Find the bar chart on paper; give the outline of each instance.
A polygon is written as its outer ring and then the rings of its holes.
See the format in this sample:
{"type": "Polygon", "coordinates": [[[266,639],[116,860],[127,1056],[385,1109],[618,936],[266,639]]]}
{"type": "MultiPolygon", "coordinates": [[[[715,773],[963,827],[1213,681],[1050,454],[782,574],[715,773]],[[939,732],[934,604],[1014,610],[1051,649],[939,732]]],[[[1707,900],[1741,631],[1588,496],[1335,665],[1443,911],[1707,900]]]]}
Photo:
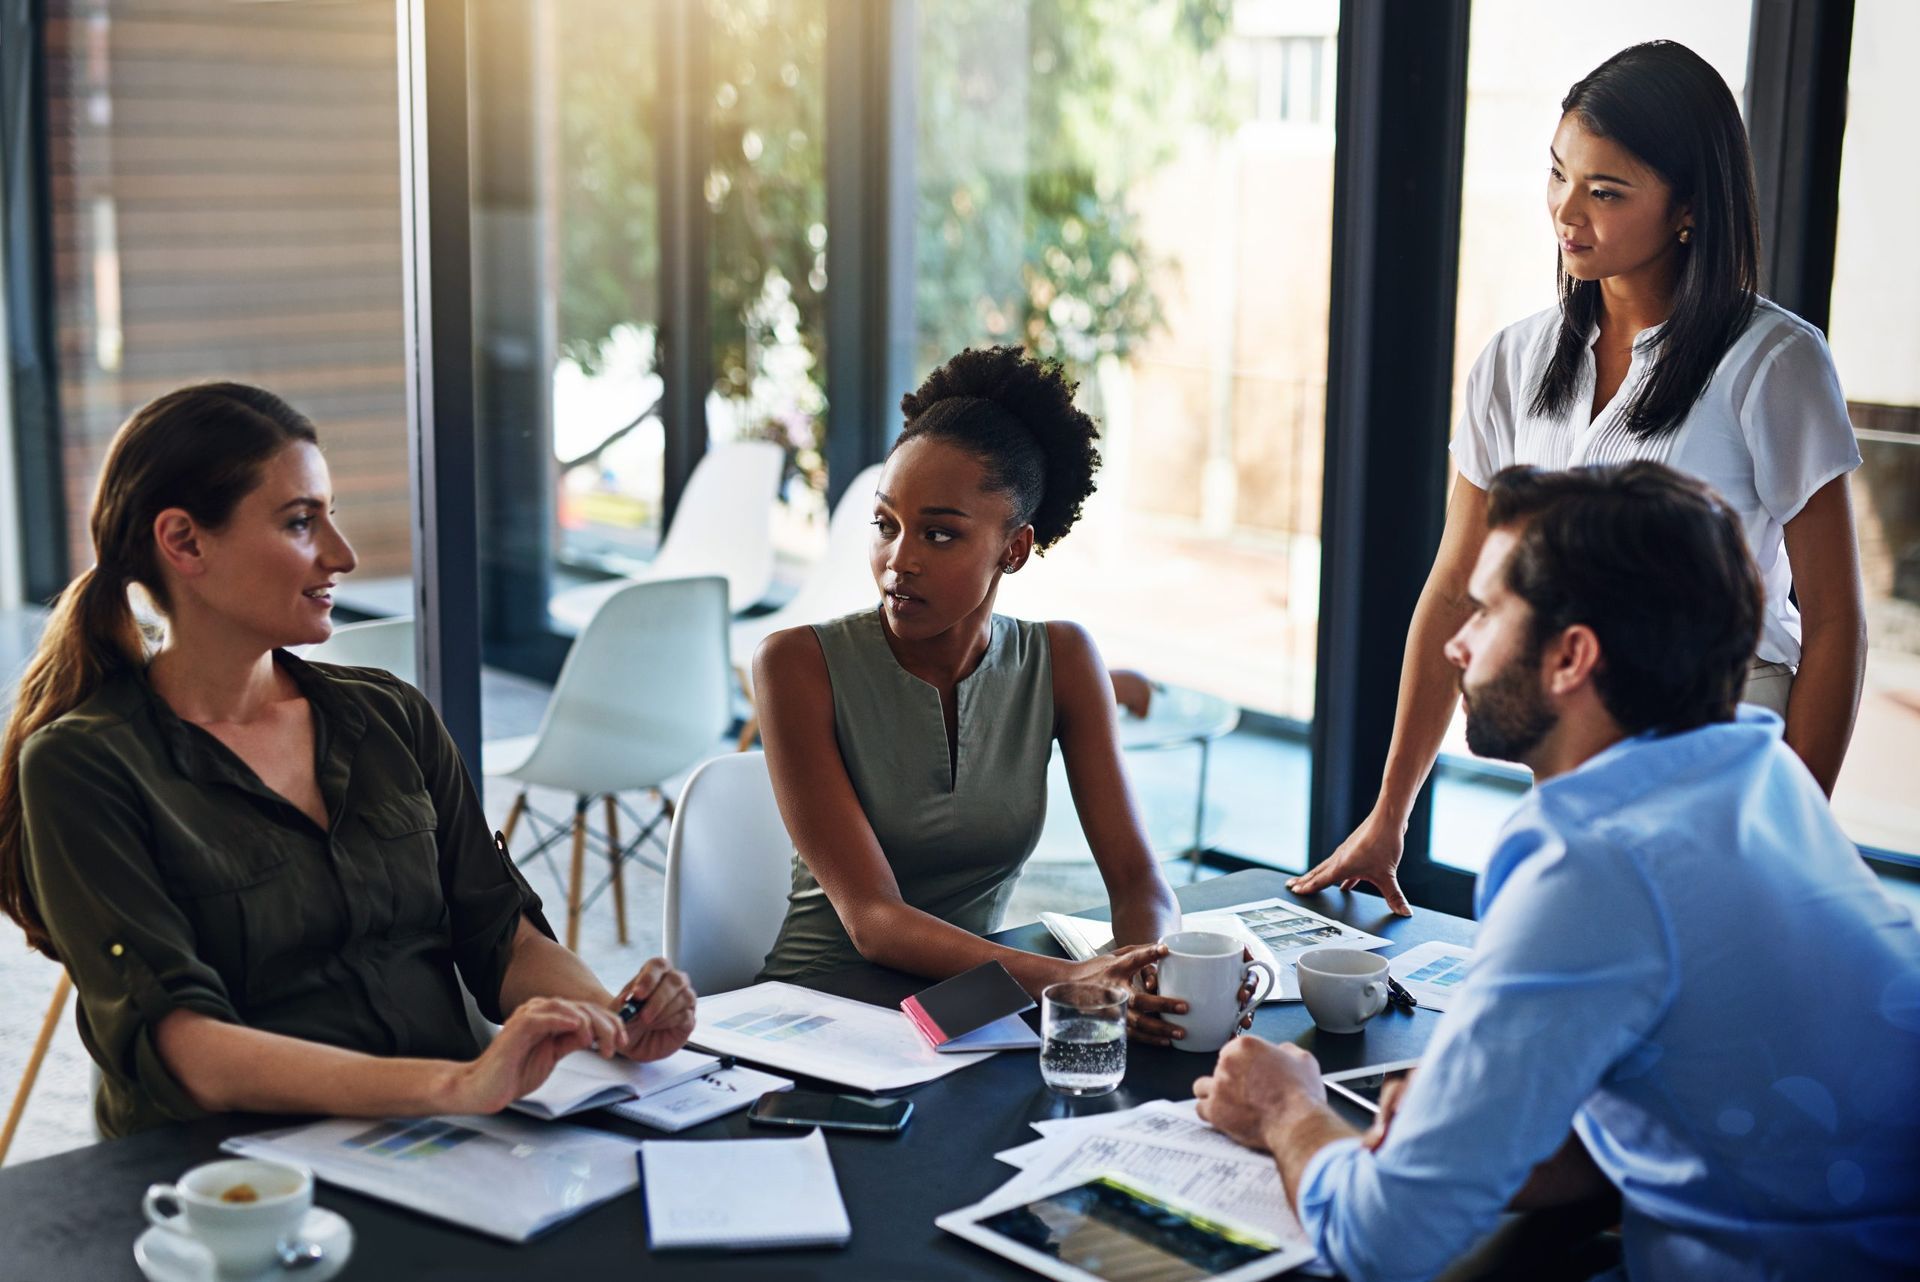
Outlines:
{"type": "Polygon", "coordinates": [[[772,981],[741,990],[699,998],[694,1043],[708,1050],[873,1091],[895,1089],[924,1082],[984,1059],[985,1053],[936,1053],[902,1012],[772,981]]]}

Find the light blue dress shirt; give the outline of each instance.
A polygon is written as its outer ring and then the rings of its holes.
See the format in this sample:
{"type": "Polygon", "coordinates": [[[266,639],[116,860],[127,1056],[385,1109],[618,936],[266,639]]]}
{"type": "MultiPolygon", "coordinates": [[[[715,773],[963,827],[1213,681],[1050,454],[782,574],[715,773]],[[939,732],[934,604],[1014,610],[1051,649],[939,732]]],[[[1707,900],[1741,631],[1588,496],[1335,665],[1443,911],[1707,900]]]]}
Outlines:
{"type": "Polygon", "coordinates": [[[1325,1146],[1305,1167],[1298,1199],[1302,1223],[1324,1256],[1354,1282],[1430,1278],[1492,1227],[1533,1166],[1559,1149],[1571,1126],[1623,1197],[1625,1268],[1634,1279],[1863,1279],[1920,1276],[1920,935],[1907,911],[1891,902],[1839,828],[1813,778],[1781,741],[1777,716],[1745,707],[1738,720],[1671,736],[1630,738],[1534,789],[1503,829],[1476,892],[1481,925],[1473,969],[1439,1026],[1380,1151],[1368,1154],[1354,1139],[1325,1146]]]}

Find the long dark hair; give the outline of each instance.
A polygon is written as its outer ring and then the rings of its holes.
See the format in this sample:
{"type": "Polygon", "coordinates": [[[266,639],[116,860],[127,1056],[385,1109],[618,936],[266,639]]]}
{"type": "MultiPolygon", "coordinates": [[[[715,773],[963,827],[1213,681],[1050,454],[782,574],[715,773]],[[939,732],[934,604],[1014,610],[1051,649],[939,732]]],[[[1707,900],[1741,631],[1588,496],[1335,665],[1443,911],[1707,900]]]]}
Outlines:
{"type": "MultiPolygon", "coordinates": [[[[1658,40],[1629,47],[1610,58],[1572,87],[1560,105],[1563,113],[1575,113],[1588,130],[1622,145],[1670,186],[1674,201],[1692,206],[1691,240],[1680,246],[1681,262],[1671,314],[1652,344],[1650,369],[1623,410],[1627,431],[1639,438],[1657,437],[1675,430],[1705,391],[1721,359],[1749,322],[1756,304],[1759,234],[1752,156],[1737,105],[1723,80],[1704,59],[1679,43],[1658,40]]],[[[1564,272],[1555,254],[1561,321],[1554,352],[1534,391],[1531,408],[1538,415],[1559,416],[1569,404],[1601,306],[1600,282],[1577,280],[1564,272]]]]}
{"type": "MultiPolygon", "coordinates": [[[[211,530],[224,526],[239,502],[259,484],[263,466],[283,447],[295,441],[318,443],[312,423],[272,393],[240,383],[211,383],[182,388],[157,398],[132,415],[114,437],[103,465],[89,519],[96,564],[74,579],[55,602],[38,647],[19,684],[16,702],[0,743],[0,909],[22,927],[31,946],[58,960],[25,878],[20,763],[24,743],[36,731],[80,705],[117,671],[146,662],[147,646],[128,599],[129,584],[139,584],[164,614],[170,603],[156,557],[152,528],[160,512],[178,507],[211,530]]],[[[73,798],[46,804],[84,804],[73,798]]]]}

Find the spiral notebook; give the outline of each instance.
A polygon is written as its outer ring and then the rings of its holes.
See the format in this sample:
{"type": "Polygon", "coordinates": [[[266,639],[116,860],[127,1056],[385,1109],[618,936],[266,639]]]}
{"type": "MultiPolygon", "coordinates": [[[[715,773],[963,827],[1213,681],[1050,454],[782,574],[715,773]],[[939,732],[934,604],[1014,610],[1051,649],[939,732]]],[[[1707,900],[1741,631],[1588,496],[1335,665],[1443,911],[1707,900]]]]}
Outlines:
{"type": "Polygon", "coordinates": [[[846,1245],[852,1231],[823,1134],[817,1129],[800,1139],[769,1139],[642,1142],[639,1161],[647,1211],[649,1246],[655,1250],[715,1248],[737,1250],[846,1245]]]}

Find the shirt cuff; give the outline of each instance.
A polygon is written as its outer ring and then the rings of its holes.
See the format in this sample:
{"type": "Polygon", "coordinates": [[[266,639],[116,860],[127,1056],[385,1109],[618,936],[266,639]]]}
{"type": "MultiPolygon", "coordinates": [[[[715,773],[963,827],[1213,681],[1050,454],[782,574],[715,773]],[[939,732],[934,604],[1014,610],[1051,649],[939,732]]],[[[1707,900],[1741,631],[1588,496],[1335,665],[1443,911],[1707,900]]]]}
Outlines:
{"type": "Polygon", "coordinates": [[[1298,1216],[1308,1242],[1319,1252],[1322,1259],[1331,1261],[1325,1233],[1327,1217],[1353,1163],[1365,1152],[1358,1136],[1334,1141],[1323,1146],[1311,1157],[1302,1171],[1296,1200],[1298,1216]]]}

